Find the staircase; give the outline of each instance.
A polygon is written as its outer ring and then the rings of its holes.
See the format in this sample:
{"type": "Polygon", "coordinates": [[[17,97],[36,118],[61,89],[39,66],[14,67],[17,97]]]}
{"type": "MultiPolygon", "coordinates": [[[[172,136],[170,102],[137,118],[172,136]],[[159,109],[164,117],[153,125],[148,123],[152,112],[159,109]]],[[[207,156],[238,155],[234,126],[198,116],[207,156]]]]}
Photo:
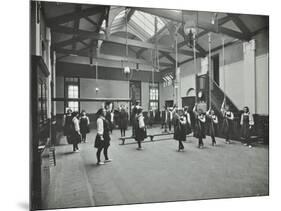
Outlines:
{"type": "MultiPolygon", "coordinates": [[[[233,102],[224,92],[219,86],[213,79],[210,80],[211,84],[211,93],[210,91],[211,97],[211,103],[212,107],[218,116],[221,116],[221,106],[225,97],[226,100],[226,104],[229,105],[230,109],[234,114],[235,117],[238,117],[240,112],[236,105],[233,102]]],[[[208,74],[204,74],[206,75],[197,76],[197,89],[198,91],[202,91],[205,97],[205,99],[208,105],[209,105],[209,78],[208,74]]]]}
{"type": "MultiPolygon", "coordinates": [[[[219,121],[217,133],[217,137],[225,138],[224,137],[221,128],[222,128],[223,118],[221,111],[221,106],[225,97],[226,100],[226,104],[229,105],[230,111],[232,111],[234,115],[234,121],[232,121],[232,131],[231,136],[230,136],[232,140],[239,140],[240,138],[240,112],[236,105],[233,102],[224,92],[219,86],[216,82],[211,79],[210,81],[211,83],[211,102],[212,108],[215,112],[218,117],[219,121]]],[[[209,79],[208,74],[204,74],[206,75],[197,76],[197,80],[196,83],[198,92],[201,91],[203,92],[206,103],[209,105],[209,79]]],[[[207,133],[208,135],[208,131],[206,131],[207,133]]]]}

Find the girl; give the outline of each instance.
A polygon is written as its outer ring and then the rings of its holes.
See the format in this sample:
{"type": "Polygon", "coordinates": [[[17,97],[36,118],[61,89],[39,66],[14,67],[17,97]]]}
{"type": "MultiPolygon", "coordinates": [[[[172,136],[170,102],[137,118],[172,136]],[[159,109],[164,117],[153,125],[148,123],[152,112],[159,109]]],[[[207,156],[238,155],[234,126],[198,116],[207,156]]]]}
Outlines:
{"type": "Polygon", "coordinates": [[[225,138],[226,144],[230,144],[230,135],[231,131],[232,121],[234,119],[234,115],[233,114],[229,109],[229,105],[226,105],[225,102],[226,101],[224,98],[224,100],[221,107],[221,111],[224,119],[223,118],[223,122],[222,131],[225,136],[225,138]]]}
{"type": "Polygon", "coordinates": [[[250,134],[252,129],[254,125],[254,121],[253,116],[249,111],[249,108],[246,106],[245,106],[241,115],[241,117],[240,124],[242,128],[241,135],[241,139],[244,139],[245,141],[245,145],[249,146],[250,149],[252,146],[250,142],[250,134]]]}
{"type": "Polygon", "coordinates": [[[136,149],[141,150],[143,149],[141,145],[141,142],[145,139],[147,134],[146,135],[146,130],[144,121],[144,117],[142,113],[142,109],[140,106],[137,111],[137,118],[136,116],[137,121],[135,131],[135,140],[136,140],[138,144],[138,148],[136,149]]]}
{"type": "Polygon", "coordinates": [[[105,109],[101,108],[101,110],[100,108],[96,114],[97,116],[97,133],[95,141],[95,148],[97,148],[97,151],[96,155],[97,159],[97,165],[102,165],[106,162],[110,162],[112,161],[108,156],[108,149],[110,145],[110,137],[109,130],[110,132],[109,126],[109,122],[105,119],[106,111],[105,109]],[[104,162],[101,161],[100,156],[102,149],[104,154],[105,160],[104,162]]]}
{"type": "Polygon", "coordinates": [[[196,122],[195,127],[195,133],[194,135],[197,139],[198,137],[198,148],[203,148],[204,145],[203,140],[205,137],[206,139],[205,130],[205,126],[206,118],[205,113],[201,110],[203,109],[198,109],[198,111],[196,111],[197,105],[197,103],[196,103],[193,109],[193,111],[195,115],[196,122]]]}
{"type": "Polygon", "coordinates": [[[188,135],[192,132],[191,121],[190,115],[188,111],[188,106],[185,106],[184,108],[184,112],[183,114],[186,119],[186,135],[188,135]]]}
{"type": "Polygon", "coordinates": [[[113,103],[109,102],[105,104],[107,105],[105,107],[106,111],[105,118],[108,122],[109,126],[109,130],[111,133],[112,135],[113,125],[113,119],[112,114],[113,116],[112,111],[112,104],[113,103]]]}
{"type": "Polygon", "coordinates": [[[82,142],[86,143],[86,134],[90,132],[89,127],[90,122],[88,116],[86,114],[85,110],[82,110],[81,114],[80,123],[80,130],[82,137],[82,142]]]}
{"type": "Polygon", "coordinates": [[[210,108],[207,112],[207,116],[209,119],[209,133],[211,137],[212,141],[212,146],[215,146],[216,144],[215,135],[216,137],[216,129],[218,122],[218,118],[215,114],[214,110],[210,108]]]}
{"type": "Polygon", "coordinates": [[[64,137],[65,135],[68,143],[69,144],[71,144],[70,135],[71,137],[72,127],[72,111],[71,109],[67,109],[67,113],[63,116],[63,121],[64,137]]]}
{"type": "Polygon", "coordinates": [[[185,118],[183,111],[180,116],[178,113],[175,117],[175,124],[174,139],[179,141],[178,152],[182,150],[184,150],[184,146],[182,142],[186,140],[186,126],[187,122],[186,117],[185,118]]]}
{"type": "Polygon", "coordinates": [[[79,114],[78,112],[73,112],[72,115],[73,119],[72,117],[73,128],[71,138],[73,146],[73,152],[79,152],[78,144],[81,142],[81,136],[79,122],[78,118],[79,114]]]}
{"type": "Polygon", "coordinates": [[[121,137],[124,137],[125,136],[125,132],[127,128],[128,122],[128,114],[126,110],[125,109],[124,105],[122,105],[120,110],[119,117],[120,118],[119,122],[119,126],[121,133],[121,137]]]}

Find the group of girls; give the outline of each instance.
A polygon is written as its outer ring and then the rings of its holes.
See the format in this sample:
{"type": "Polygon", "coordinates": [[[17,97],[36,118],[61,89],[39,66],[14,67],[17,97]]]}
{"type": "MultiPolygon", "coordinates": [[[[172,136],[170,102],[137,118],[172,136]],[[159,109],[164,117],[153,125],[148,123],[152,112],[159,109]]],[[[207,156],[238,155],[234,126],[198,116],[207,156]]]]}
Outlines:
{"type": "MultiPolygon", "coordinates": [[[[198,104],[195,104],[193,111],[195,118],[195,124],[193,133],[194,137],[198,138],[198,148],[203,148],[204,144],[203,139],[206,138],[206,129],[207,129],[212,140],[212,146],[216,146],[216,140],[215,138],[217,133],[219,120],[213,109],[210,108],[206,113],[200,108],[198,108],[198,104]],[[208,125],[208,128],[205,127],[208,125]]],[[[191,127],[190,115],[186,106],[183,112],[176,112],[174,123],[174,139],[179,142],[178,151],[185,149],[182,142],[186,140],[186,136],[192,132],[191,127]]],[[[252,146],[250,142],[250,136],[254,123],[253,116],[249,111],[249,107],[244,107],[243,114],[242,112],[240,121],[241,129],[241,141],[245,142],[244,144],[251,148],[252,146]]],[[[221,111],[223,119],[222,126],[222,132],[225,138],[226,144],[230,144],[230,136],[232,129],[232,122],[234,118],[234,114],[230,111],[229,107],[224,100],[221,107],[221,111]]]]}
{"type": "Polygon", "coordinates": [[[64,115],[63,122],[64,134],[66,137],[68,143],[73,145],[73,152],[79,152],[79,149],[78,144],[81,142],[86,142],[86,136],[90,131],[89,127],[90,123],[89,117],[87,116],[85,111],[83,110],[80,115],[78,112],[72,112],[72,110],[71,109],[67,109],[67,113],[64,115]]]}

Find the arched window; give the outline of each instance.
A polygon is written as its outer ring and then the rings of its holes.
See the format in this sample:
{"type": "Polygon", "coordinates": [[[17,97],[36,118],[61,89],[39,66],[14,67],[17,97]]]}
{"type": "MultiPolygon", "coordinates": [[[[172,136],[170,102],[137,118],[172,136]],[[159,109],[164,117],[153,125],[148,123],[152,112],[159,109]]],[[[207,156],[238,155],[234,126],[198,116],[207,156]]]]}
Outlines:
{"type": "Polygon", "coordinates": [[[195,89],[193,88],[189,88],[186,93],[186,96],[195,96],[195,89]]]}

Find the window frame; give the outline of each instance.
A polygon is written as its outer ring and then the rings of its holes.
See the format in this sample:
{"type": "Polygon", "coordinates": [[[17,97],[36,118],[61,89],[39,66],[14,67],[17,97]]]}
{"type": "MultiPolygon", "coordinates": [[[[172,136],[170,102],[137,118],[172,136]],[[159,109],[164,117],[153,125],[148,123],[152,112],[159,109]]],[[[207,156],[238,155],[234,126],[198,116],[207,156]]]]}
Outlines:
{"type": "Polygon", "coordinates": [[[69,102],[78,102],[78,111],[76,112],[80,112],[81,105],[80,104],[80,77],[76,77],[75,76],[71,77],[64,77],[64,110],[65,112],[67,107],[68,109],[69,105],[69,102]],[[76,98],[70,98],[74,100],[69,100],[69,96],[68,94],[69,90],[69,86],[77,86],[78,88],[78,97],[76,98]],[[67,80],[70,79],[71,79],[72,77],[72,81],[67,80]]]}
{"type": "Polygon", "coordinates": [[[157,105],[156,111],[161,109],[159,107],[160,101],[160,93],[159,84],[158,82],[154,82],[154,83],[153,85],[151,81],[149,84],[149,110],[153,108],[152,107],[151,104],[156,103],[157,105]],[[150,90],[154,90],[157,91],[157,95],[155,92],[153,97],[152,95],[151,97],[151,92],[154,92],[150,90]],[[155,97],[156,96],[158,97],[155,97]]]}

